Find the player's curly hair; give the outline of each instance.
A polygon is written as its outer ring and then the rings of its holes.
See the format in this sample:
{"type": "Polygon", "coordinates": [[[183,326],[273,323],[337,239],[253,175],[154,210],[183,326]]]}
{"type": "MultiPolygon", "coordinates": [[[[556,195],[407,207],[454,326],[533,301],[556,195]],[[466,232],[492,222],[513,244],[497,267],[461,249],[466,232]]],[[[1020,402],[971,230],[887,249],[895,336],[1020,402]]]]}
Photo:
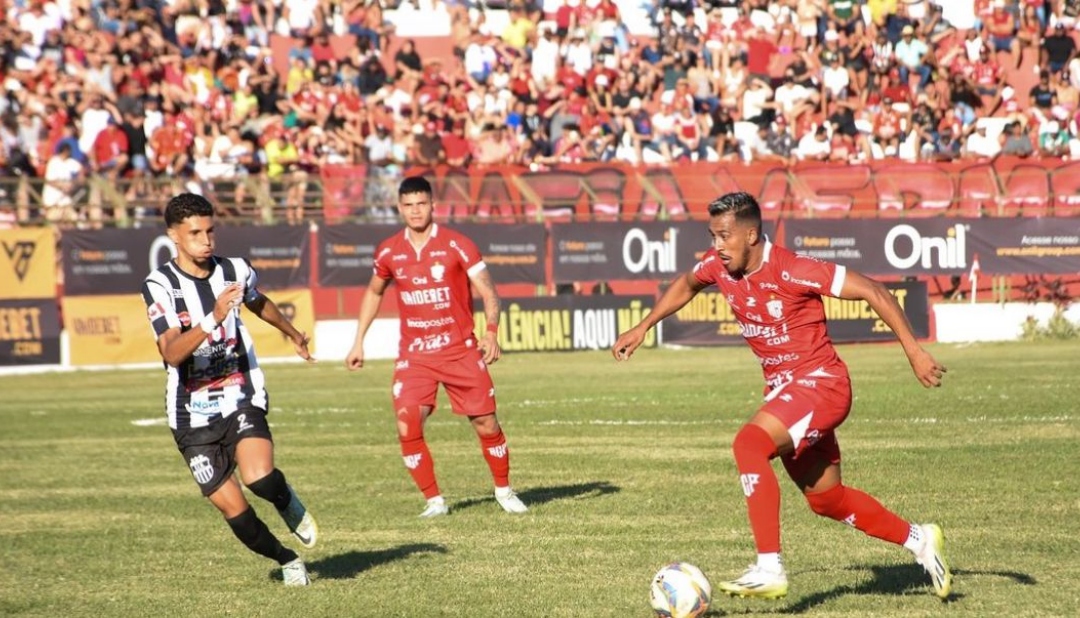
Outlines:
{"type": "Polygon", "coordinates": [[[400,183],[398,193],[399,197],[409,194],[421,193],[425,194],[430,198],[433,194],[433,190],[429,181],[422,176],[411,176],[406,178],[400,183]]]}
{"type": "Polygon", "coordinates": [[[730,212],[734,215],[737,223],[755,225],[760,235],[762,218],[759,204],[753,196],[745,192],[731,192],[723,195],[709,203],[708,210],[710,217],[720,216],[730,212]]]}
{"type": "Polygon", "coordinates": [[[181,223],[186,219],[193,216],[214,216],[214,208],[208,200],[200,195],[192,193],[181,193],[171,198],[167,204],[164,213],[164,219],[167,227],[172,227],[181,223]]]}

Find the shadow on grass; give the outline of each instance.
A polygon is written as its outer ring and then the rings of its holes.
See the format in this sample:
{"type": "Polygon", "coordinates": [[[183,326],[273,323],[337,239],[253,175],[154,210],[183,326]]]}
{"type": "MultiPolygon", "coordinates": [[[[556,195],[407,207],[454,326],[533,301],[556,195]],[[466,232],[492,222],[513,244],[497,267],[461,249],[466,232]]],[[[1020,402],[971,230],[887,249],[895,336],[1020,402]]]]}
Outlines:
{"type": "MultiPolygon", "coordinates": [[[[406,559],[415,554],[428,553],[445,554],[449,552],[443,545],[427,543],[403,545],[387,549],[368,551],[352,551],[324,558],[307,563],[308,571],[320,578],[331,579],[351,579],[363,572],[378,566],[400,560],[406,559]]],[[[280,580],[281,574],[279,569],[275,569],[271,574],[272,578],[280,580]]]]}
{"type": "MultiPolygon", "coordinates": [[[[534,506],[550,502],[555,500],[594,497],[619,492],[620,488],[606,481],[590,482],[567,485],[544,487],[536,487],[517,492],[522,501],[528,506],[534,506]]],[[[451,511],[460,510],[481,504],[494,502],[494,494],[481,498],[471,498],[459,501],[451,505],[451,511]]]]}
{"type": "MultiPolygon", "coordinates": [[[[783,608],[769,609],[769,613],[796,614],[805,613],[831,600],[847,595],[905,595],[919,593],[929,594],[929,580],[924,570],[916,564],[902,565],[855,565],[844,569],[851,571],[870,572],[871,578],[854,585],[844,585],[808,595],[783,608]]],[[[995,576],[1010,579],[1020,585],[1036,585],[1036,580],[1028,574],[1008,571],[984,571],[953,569],[954,585],[956,578],[968,575],[995,576]]],[[[965,595],[954,591],[945,602],[950,603],[962,600],[965,595]]]]}

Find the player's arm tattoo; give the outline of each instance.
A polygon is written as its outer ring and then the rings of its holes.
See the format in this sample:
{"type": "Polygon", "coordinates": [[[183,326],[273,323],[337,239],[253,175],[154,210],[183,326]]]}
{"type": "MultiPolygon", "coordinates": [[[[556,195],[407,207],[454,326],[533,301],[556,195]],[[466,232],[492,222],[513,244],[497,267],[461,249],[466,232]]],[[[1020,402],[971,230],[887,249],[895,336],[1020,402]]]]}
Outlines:
{"type": "Polygon", "coordinates": [[[473,277],[472,281],[483,302],[486,320],[486,324],[491,325],[498,325],[500,316],[500,300],[490,275],[488,269],[484,268],[473,277]]]}

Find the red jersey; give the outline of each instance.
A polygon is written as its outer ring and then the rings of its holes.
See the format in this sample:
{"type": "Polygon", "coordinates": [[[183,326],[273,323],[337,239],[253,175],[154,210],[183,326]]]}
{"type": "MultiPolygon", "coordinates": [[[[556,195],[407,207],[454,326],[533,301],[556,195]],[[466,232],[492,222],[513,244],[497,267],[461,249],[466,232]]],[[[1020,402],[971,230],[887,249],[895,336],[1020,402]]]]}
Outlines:
{"type": "Polygon", "coordinates": [[[738,279],[731,277],[718,257],[715,249],[710,249],[694,268],[695,277],[701,284],[715,284],[725,296],[740,326],[742,334],[762,365],[765,380],[769,388],[775,389],[822,368],[832,369],[831,375],[841,370],[847,376],[846,367],[838,356],[826,330],[826,320],[822,295],[839,296],[847,272],[844,266],[797,254],[766,240],[763,261],[759,269],[738,279]]]}
{"type": "Polygon", "coordinates": [[[470,239],[455,231],[433,224],[430,237],[419,251],[410,243],[407,229],[383,241],[377,248],[374,268],[376,277],[393,281],[398,291],[400,316],[400,336],[399,359],[418,358],[450,360],[460,357],[470,348],[475,348],[477,344],[474,334],[473,308],[469,276],[478,273],[486,267],[476,246],[470,239]]]}

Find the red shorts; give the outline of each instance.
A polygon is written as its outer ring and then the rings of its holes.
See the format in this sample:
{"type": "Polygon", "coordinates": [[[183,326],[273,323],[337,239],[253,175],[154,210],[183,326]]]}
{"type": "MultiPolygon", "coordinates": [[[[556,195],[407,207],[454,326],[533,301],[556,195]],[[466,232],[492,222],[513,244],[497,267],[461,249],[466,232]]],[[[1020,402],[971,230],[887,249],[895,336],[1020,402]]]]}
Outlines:
{"type": "Polygon", "coordinates": [[[438,385],[442,384],[450,400],[451,409],[454,413],[469,416],[476,416],[494,413],[496,409],[494,386],[487,367],[479,351],[475,348],[467,351],[464,356],[450,361],[409,358],[397,360],[393,376],[392,396],[395,410],[413,406],[435,406],[438,385]]]}
{"type": "Polygon", "coordinates": [[[850,378],[843,367],[817,370],[799,378],[769,393],[761,409],[781,420],[787,428],[794,445],[794,452],[782,459],[786,469],[793,478],[801,478],[811,465],[824,459],[833,464],[841,463],[840,451],[834,430],[843,423],[851,409],[852,397],[850,378]]]}

